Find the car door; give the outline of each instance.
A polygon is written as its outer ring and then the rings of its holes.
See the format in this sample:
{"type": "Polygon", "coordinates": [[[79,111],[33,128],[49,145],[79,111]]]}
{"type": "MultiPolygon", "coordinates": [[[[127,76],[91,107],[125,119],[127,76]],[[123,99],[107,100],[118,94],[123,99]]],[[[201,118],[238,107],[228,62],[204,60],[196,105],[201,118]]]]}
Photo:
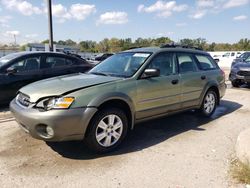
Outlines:
{"type": "Polygon", "coordinates": [[[2,82],[0,88],[1,93],[0,97],[0,101],[8,101],[15,97],[17,91],[22,87],[28,84],[36,81],[40,79],[41,79],[42,73],[40,68],[40,64],[41,56],[39,55],[34,55],[36,56],[31,56],[17,59],[6,68],[5,72],[6,73],[1,75],[2,77],[2,82]],[[9,74],[7,70],[11,69],[16,71],[9,74]]]}
{"type": "Polygon", "coordinates": [[[137,95],[136,110],[137,108],[136,117],[137,119],[141,119],[158,115],[167,113],[168,112],[178,110],[180,107],[180,96],[181,98],[180,89],[180,77],[178,73],[177,66],[175,59],[175,55],[172,53],[164,53],[159,54],[154,57],[148,66],[148,68],[160,69],[160,76],[151,78],[143,79],[137,79],[137,95]]]}
{"type": "Polygon", "coordinates": [[[176,55],[179,66],[179,68],[181,79],[180,83],[182,96],[181,97],[182,108],[187,108],[193,106],[195,106],[199,104],[199,99],[204,87],[205,87],[206,81],[206,74],[203,72],[199,70],[195,57],[190,53],[177,53],[176,55]]]}

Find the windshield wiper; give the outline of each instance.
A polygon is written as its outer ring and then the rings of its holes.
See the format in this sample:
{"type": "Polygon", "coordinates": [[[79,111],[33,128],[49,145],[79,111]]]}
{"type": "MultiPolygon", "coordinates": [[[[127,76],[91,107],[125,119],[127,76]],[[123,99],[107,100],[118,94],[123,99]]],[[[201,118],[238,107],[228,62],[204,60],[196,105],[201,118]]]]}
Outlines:
{"type": "Polygon", "coordinates": [[[105,76],[111,76],[109,74],[101,72],[90,72],[90,74],[100,75],[105,76]]]}

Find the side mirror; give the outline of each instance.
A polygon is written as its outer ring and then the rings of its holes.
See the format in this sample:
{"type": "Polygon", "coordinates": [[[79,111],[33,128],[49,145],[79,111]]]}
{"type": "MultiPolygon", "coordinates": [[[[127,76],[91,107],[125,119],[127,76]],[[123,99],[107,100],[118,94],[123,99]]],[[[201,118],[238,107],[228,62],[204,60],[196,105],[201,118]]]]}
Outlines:
{"type": "Polygon", "coordinates": [[[8,75],[12,75],[18,72],[17,71],[15,68],[11,67],[9,67],[9,69],[8,67],[6,71],[8,75]]]}
{"type": "Polygon", "coordinates": [[[218,64],[220,60],[218,59],[214,59],[214,61],[218,64]]]}
{"type": "Polygon", "coordinates": [[[160,75],[160,70],[158,69],[145,69],[144,74],[143,72],[142,78],[146,78],[159,77],[160,75]]]}

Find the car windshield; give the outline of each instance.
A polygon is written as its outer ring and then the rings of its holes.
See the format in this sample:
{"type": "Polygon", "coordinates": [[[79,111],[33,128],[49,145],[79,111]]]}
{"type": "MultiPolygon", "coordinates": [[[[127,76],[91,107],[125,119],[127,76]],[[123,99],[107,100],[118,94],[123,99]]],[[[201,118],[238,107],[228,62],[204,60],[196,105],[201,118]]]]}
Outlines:
{"type": "Polygon", "coordinates": [[[109,76],[122,77],[130,77],[135,74],[135,73],[145,61],[151,54],[152,53],[144,53],[126,52],[122,52],[124,53],[120,53],[116,54],[105,60],[101,63],[94,67],[89,73],[94,74],[109,76]]]}
{"type": "Polygon", "coordinates": [[[14,53],[12,54],[11,54],[4,56],[0,58],[0,67],[4,66],[6,64],[17,57],[21,55],[14,53]]]}
{"type": "Polygon", "coordinates": [[[250,55],[250,53],[244,53],[239,56],[239,57],[243,59],[247,59],[250,55]]]}

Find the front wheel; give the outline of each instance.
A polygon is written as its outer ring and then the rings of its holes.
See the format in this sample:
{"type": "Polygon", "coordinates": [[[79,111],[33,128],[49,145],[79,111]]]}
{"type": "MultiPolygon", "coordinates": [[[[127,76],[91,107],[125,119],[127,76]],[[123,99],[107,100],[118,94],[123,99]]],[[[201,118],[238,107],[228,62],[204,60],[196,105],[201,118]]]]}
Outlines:
{"type": "Polygon", "coordinates": [[[235,80],[231,81],[232,86],[235,87],[240,87],[241,83],[242,82],[238,80],[235,80]]]}
{"type": "Polygon", "coordinates": [[[115,108],[111,108],[113,109],[104,109],[98,112],[97,113],[94,117],[90,123],[89,131],[88,132],[86,138],[86,142],[88,147],[92,150],[99,153],[103,153],[108,152],[114,149],[118,146],[119,146],[122,141],[125,137],[127,133],[128,127],[128,120],[126,115],[122,110],[115,108]]]}
{"type": "Polygon", "coordinates": [[[217,96],[217,95],[213,90],[209,90],[206,94],[203,100],[200,110],[202,114],[203,115],[207,117],[210,117],[214,112],[216,108],[218,99],[217,96]]]}

